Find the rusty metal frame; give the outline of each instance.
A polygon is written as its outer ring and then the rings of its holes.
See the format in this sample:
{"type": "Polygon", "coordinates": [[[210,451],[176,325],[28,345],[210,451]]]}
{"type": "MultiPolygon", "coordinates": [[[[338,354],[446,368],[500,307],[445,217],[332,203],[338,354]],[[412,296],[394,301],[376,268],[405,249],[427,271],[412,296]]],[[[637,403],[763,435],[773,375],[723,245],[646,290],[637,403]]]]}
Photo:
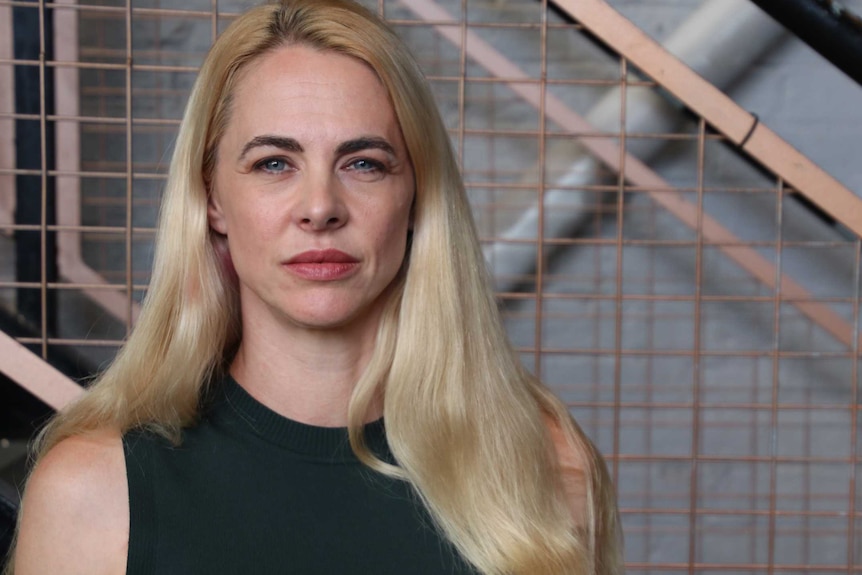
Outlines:
{"type": "MultiPolygon", "coordinates": [[[[69,282],[81,287],[83,293],[119,320],[128,323],[138,315],[140,306],[125,295],[84,262],[81,250],[80,190],[79,165],[80,152],[78,90],[78,66],[54,65],[55,82],[56,136],[57,247],[59,274],[69,282]]],[[[4,342],[0,369],[25,389],[57,410],[75,397],[80,387],[47,364],[33,361],[32,354],[25,347],[4,342]]],[[[77,62],[78,44],[77,3],[73,0],[58,0],[54,5],[54,41],[57,52],[71,56],[72,62],[77,62]]],[[[14,223],[15,188],[15,165],[12,139],[0,139],[0,211],[0,224],[11,230],[14,223]]],[[[0,66],[0,115],[0,132],[14,133],[14,95],[13,66],[0,66]]],[[[13,62],[11,5],[0,5],[0,60],[13,62]]],[[[44,348],[49,342],[44,338],[40,342],[44,348]]]]}
{"type": "MultiPolygon", "coordinates": [[[[82,292],[120,321],[130,325],[130,315],[134,321],[140,310],[140,306],[125,295],[118,286],[112,286],[96,271],[85,263],[81,250],[81,201],[80,178],[75,175],[80,171],[80,124],[71,118],[79,118],[79,71],[77,67],[57,65],[54,69],[56,89],[55,105],[56,115],[56,167],[58,175],[56,179],[58,232],[57,237],[58,266],[60,275],[70,283],[84,286],[82,292]]],[[[71,56],[70,61],[78,61],[78,24],[75,0],[56,0],[54,14],[54,40],[57,53],[71,56]]]]}
{"type": "MultiPolygon", "coordinates": [[[[14,144],[11,139],[0,138],[0,171],[0,196],[0,226],[7,226],[12,224],[14,220],[13,216],[15,207],[15,177],[12,171],[15,167],[15,153],[14,144]]],[[[9,134],[14,133],[14,121],[11,117],[14,113],[14,70],[12,64],[0,65],[0,134],[5,133],[9,134]]],[[[13,60],[14,52],[13,48],[12,7],[7,5],[0,5],[0,60],[13,60]]]]}

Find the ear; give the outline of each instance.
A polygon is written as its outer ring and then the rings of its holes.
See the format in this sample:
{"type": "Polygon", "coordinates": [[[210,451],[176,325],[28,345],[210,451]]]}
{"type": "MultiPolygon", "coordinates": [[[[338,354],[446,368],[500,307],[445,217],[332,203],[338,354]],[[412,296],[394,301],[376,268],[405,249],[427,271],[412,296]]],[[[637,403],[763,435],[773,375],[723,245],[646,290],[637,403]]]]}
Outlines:
{"type": "Polygon", "coordinates": [[[215,231],[223,235],[227,235],[227,226],[223,211],[214,189],[209,194],[207,211],[209,226],[215,231]]]}

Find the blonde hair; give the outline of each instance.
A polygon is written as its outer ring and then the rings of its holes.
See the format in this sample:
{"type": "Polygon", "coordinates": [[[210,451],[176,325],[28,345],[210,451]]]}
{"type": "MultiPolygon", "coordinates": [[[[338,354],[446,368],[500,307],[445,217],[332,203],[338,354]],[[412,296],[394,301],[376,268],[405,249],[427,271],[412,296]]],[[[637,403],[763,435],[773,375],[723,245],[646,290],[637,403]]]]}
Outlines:
{"type": "Polygon", "coordinates": [[[285,0],[256,7],[238,18],[217,40],[201,69],[180,129],[162,207],[151,287],[138,323],[114,362],[81,400],[57,416],[41,435],[41,454],[65,438],[91,429],[149,427],[176,441],[197,416],[205,384],[224,372],[241,338],[235,281],[226,269],[218,242],[207,223],[207,195],[221,138],[230,117],[232,94],[245,66],[262,54],[288,44],[299,44],[356,57],[374,70],[389,93],[414,168],[416,191],[412,240],[404,272],[384,312],[373,357],[353,393],[348,414],[351,443],[360,459],[374,469],[409,481],[447,537],[478,570],[487,575],[588,573],[607,574],[622,572],[614,495],[604,462],[558,400],[520,365],[509,345],[488,280],[471,213],[450,142],[423,74],[395,34],[375,15],[348,0],[285,0]],[[383,396],[387,436],[398,466],[389,465],[374,457],[363,443],[362,424],[374,397],[383,396]],[[585,517],[574,517],[569,508],[559,450],[578,453],[583,478],[586,488],[585,517]],[[552,431],[564,438],[564,446],[555,448],[552,431]]]}

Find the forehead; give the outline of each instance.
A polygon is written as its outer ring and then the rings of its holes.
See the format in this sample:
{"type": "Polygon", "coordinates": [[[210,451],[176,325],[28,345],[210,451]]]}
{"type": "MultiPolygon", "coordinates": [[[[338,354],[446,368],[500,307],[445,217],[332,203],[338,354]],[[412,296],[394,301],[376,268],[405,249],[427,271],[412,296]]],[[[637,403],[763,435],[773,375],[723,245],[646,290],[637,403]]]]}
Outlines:
{"type": "Polygon", "coordinates": [[[375,73],[369,66],[353,57],[300,45],[288,45],[264,54],[249,64],[239,77],[231,106],[231,117],[225,137],[247,134],[259,135],[260,131],[285,133],[294,137],[316,138],[343,135],[348,132],[362,132],[400,139],[400,129],[387,91],[375,73]]]}

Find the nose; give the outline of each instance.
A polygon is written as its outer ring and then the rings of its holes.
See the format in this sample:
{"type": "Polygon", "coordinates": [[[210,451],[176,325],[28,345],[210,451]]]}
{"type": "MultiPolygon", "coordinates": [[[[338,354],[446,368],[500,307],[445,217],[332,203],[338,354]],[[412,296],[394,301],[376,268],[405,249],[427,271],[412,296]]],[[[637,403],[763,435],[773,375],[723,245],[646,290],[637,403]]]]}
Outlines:
{"type": "Polygon", "coordinates": [[[299,200],[295,207],[295,219],[298,226],[308,231],[320,231],[337,229],[346,224],[348,219],[348,211],[344,200],[341,182],[332,174],[309,174],[305,181],[303,182],[299,200]]]}

